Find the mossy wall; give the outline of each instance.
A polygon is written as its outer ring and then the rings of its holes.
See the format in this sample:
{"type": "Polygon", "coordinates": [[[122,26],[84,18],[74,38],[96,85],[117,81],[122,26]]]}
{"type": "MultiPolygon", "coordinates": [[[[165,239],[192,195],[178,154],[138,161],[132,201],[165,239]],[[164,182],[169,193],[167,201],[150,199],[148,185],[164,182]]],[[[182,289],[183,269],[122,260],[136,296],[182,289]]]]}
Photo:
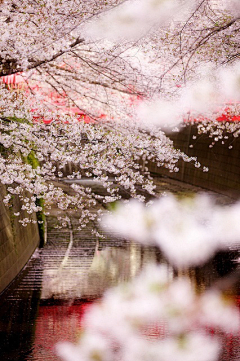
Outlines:
{"type": "Polygon", "coordinates": [[[152,172],[163,175],[188,183],[228,195],[234,198],[238,198],[240,194],[240,139],[228,134],[223,134],[223,139],[218,141],[211,147],[213,140],[206,134],[198,134],[196,125],[188,125],[179,132],[169,134],[169,136],[173,141],[175,148],[180,149],[188,155],[192,157],[196,156],[201,164],[200,168],[194,167],[194,162],[188,163],[181,161],[178,162],[179,172],[175,173],[170,173],[167,169],[157,167],[153,164],[149,164],[149,168],[152,172]],[[203,172],[203,166],[210,168],[208,172],[203,172]],[[224,136],[229,137],[225,140],[224,136]],[[223,140],[225,144],[221,144],[223,140]]]}
{"type": "MultiPolygon", "coordinates": [[[[3,204],[3,199],[6,194],[6,187],[0,184],[0,293],[5,289],[21,270],[27,262],[39,244],[39,234],[38,225],[31,223],[24,227],[18,222],[18,218],[14,216],[14,213],[19,212],[21,207],[20,200],[15,196],[13,200],[13,205],[10,209],[3,204]]],[[[21,211],[21,219],[28,215],[21,211]]],[[[32,215],[33,219],[37,219],[35,215],[32,215]]]]}

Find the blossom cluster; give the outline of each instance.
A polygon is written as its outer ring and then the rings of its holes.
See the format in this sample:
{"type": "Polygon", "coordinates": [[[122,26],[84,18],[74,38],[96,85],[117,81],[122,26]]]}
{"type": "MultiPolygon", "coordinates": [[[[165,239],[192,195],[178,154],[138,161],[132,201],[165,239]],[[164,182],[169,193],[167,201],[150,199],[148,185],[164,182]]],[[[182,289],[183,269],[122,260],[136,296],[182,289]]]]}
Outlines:
{"type": "Polygon", "coordinates": [[[174,149],[172,142],[160,131],[153,136],[140,130],[131,124],[122,125],[115,123],[104,122],[97,124],[87,124],[79,121],[68,123],[54,121],[48,125],[40,123],[27,123],[12,117],[5,117],[0,123],[0,141],[2,146],[0,160],[0,182],[6,185],[9,194],[5,199],[5,204],[11,206],[11,194],[19,197],[22,203],[22,209],[29,214],[40,211],[41,207],[35,205],[38,199],[43,198],[47,208],[54,204],[61,210],[76,209],[79,213],[79,227],[83,227],[89,219],[96,219],[101,211],[99,208],[101,204],[113,202],[121,198],[123,192],[125,197],[133,197],[143,201],[146,194],[153,195],[155,187],[147,167],[147,161],[156,162],[158,166],[162,166],[174,171],[178,170],[176,164],[179,158],[190,159],[179,151],[174,149]],[[100,184],[105,191],[93,190],[87,185],[86,178],[100,184]],[[74,184],[66,191],[58,182],[59,178],[74,184]],[[26,197],[26,192],[31,195],[26,197]],[[143,158],[145,163],[141,164],[143,158]]]}
{"type": "Polygon", "coordinates": [[[126,204],[119,204],[116,208],[115,213],[105,215],[102,222],[103,227],[109,231],[114,230],[124,238],[133,240],[146,245],[155,245],[160,248],[167,259],[171,264],[177,268],[186,268],[203,264],[215,254],[219,250],[235,247],[240,244],[240,230],[238,221],[240,214],[240,203],[223,207],[215,204],[214,200],[204,194],[200,194],[193,198],[187,198],[179,199],[169,193],[149,205],[145,205],[133,200],[126,204]],[[134,217],[130,216],[134,213],[134,217]]]}

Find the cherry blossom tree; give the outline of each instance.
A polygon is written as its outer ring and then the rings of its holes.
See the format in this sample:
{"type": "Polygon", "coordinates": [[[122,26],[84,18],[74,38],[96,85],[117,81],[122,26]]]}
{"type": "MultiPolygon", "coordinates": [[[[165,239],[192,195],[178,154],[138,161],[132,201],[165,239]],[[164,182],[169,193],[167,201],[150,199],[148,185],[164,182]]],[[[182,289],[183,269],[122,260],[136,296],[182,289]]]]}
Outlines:
{"type": "MultiPolygon", "coordinates": [[[[154,161],[160,166],[168,167],[170,171],[176,171],[176,163],[180,157],[190,161],[194,161],[179,151],[175,150],[171,142],[160,130],[158,134],[149,134],[145,132],[140,132],[130,125],[118,124],[111,130],[108,124],[88,124],[81,122],[66,124],[62,122],[54,122],[49,125],[40,124],[22,123],[10,120],[2,120],[0,124],[1,132],[0,140],[2,145],[0,175],[1,183],[6,185],[9,193],[5,199],[5,204],[10,205],[11,195],[18,195],[23,202],[22,208],[30,214],[43,209],[36,205],[36,201],[43,198],[47,206],[56,205],[62,210],[77,209],[79,216],[79,228],[83,227],[88,221],[96,218],[101,210],[97,204],[113,202],[121,197],[121,189],[125,191],[125,197],[136,197],[141,200],[145,199],[146,194],[153,195],[155,187],[149,172],[141,162],[142,158],[154,161]],[[105,195],[98,194],[85,185],[77,184],[72,184],[70,193],[64,191],[56,181],[63,176],[80,181],[89,177],[95,181],[100,182],[105,189],[105,195]],[[73,169],[64,174],[64,168],[70,164],[73,169]],[[31,194],[31,201],[26,191],[31,194]]],[[[19,213],[20,220],[25,226],[31,219],[22,219],[19,213]]]]}
{"type": "MultiPolygon", "coordinates": [[[[44,198],[46,204],[50,205],[54,200],[61,209],[76,207],[81,211],[80,224],[84,225],[89,216],[89,210],[96,201],[96,197],[101,198],[82,186],[74,185],[75,197],[65,193],[51,182],[62,175],[62,169],[69,163],[75,164],[75,170],[68,175],[72,178],[92,177],[103,182],[107,194],[103,202],[112,202],[120,197],[120,190],[112,185],[117,182],[132,196],[144,199],[143,192],[153,193],[154,187],[147,168],[141,165],[141,161],[156,161],[159,166],[166,166],[172,171],[177,171],[176,163],[180,156],[190,161],[188,157],[173,149],[172,144],[161,131],[152,133],[138,128],[128,120],[132,113],[131,106],[148,87],[145,83],[150,76],[135,65],[139,58],[133,54],[136,49],[128,40],[118,45],[89,39],[85,27],[89,20],[118,7],[121,2],[94,2],[74,1],[70,2],[54,1],[4,1],[0,3],[1,29],[2,40],[1,44],[0,75],[2,80],[0,92],[1,116],[1,142],[4,149],[1,158],[1,182],[7,185],[9,194],[4,201],[10,205],[11,195],[16,194],[22,199],[22,207],[30,213],[42,210],[40,205],[36,205],[38,199],[44,198]],[[86,124],[79,122],[79,114],[82,120],[96,121],[100,118],[101,124],[86,124]],[[39,163],[33,167],[27,160],[35,156],[39,163]],[[24,194],[26,190],[32,194],[31,203],[24,194]],[[40,124],[42,119],[51,121],[51,125],[40,124]],[[111,174],[115,180],[108,181],[111,174]],[[52,92],[56,99],[52,100],[52,92]]],[[[21,222],[25,225],[29,221],[25,218],[21,222]]]]}
{"type": "Polygon", "coordinates": [[[193,1],[168,0],[155,2],[137,1],[133,2],[117,1],[70,1],[6,1],[0,3],[1,37],[0,77],[21,72],[25,86],[29,86],[36,97],[36,83],[48,92],[54,91],[64,98],[67,94],[68,106],[77,108],[96,117],[103,113],[121,117],[125,117],[130,93],[134,98],[139,96],[150,97],[157,94],[172,98],[185,83],[201,75],[202,69],[197,70],[201,64],[212,63],[217,69],[238,59],[238,37],[239,9],[236,1],[197,0],[193,1]]]}
{"type": "MultiPolygon", "coordinates": [[[[71,204],[82,209],[82,195],[86,194],[90,204],[95,196],[79,186],[74,186],[78,193],[76,202],[68,194],[63,202],[63,191],[53,185],[52,180],[62,176],[62,169],[69,163],[75,164],[77,169],[68,176],[78,179],[85,175],[102,181],[108,193],[105,200],[110,202],[119,198],[120,191],[112,186],[116,181],[129,192],[129,196],[135,196],[143,199],[143,190],[153,194],[153,186],[146,164],[142,168],[141,161],[154,161],[160,166],[166,166],[172,171],[177,171],[176,163],[180,156],[188,161],[198,162],[175,150],[159,127],[174,126],[186,118],[214,119],[223,111],[222,107],[229,98],[233,101],[226,111],[232,115],[239,113],[239,63],[228,66],[238,58],[238,37],[239,7],[234,0],[218,2],[213,0],[195,1],[182,0],[93,2],[77,1],[5,1],[0,3],[1,39],[0,75],[2,80],[0,92],[1,140],[4,150],[1,158],[2,170],[1,182],[8,185],[18,183],[22,186],[8,186],[9,193],[21,195],[24,189],[30,190],[34,198],[30,204],[23,196],[23,206],[30,212],[40,209],[33,205],[35,200],[42,197],[50,204],[54,198],[62,209],[71,204]],[[25,161],[33,153],[40,163],[34,168],[25,161]],[[14,73],[22,78],[18,86],[9,84],[14,73]],[[92,124],[79,123],[79,114],[86,122],[86,115],[92,124]],[[41,123],[42,119],[51,121],[51,125],[47,126],[41,123]],[[114,176],[114,182],[109,182],[109,175],[114,176]],[[54,92],[55,99],[48,95],[54,92]],[[15,122],[16,118],[26,122],[15,122]]],[[[233,126],[237,135],[238,125],[233,126]]],[[[204,132],[202,122],[199,129],[204,132]]]]}
{"type": "MultiPolygon", "coordinates": [[[[227,111],[236,116],[239,110],[239,21],[240,9],[238,0],[217,1],[211,0],[149,0],[121,1],[5,0],[0,3],[1,38],[0,73],[2,80],[0,92],[1,134],[0,181],[6,185],[9,193],[3,201],[10,205],[12,195],[18,195],[22,201],[22,208],[31,214],[42,209],[37,200],[43,198],[49,206],[55,201],[61,210],[78,209],[80,229],[89,221],[99,219],[103,204],[121,199],[121,188],[125,188],[125,198],[134,197],[141,201],[146,200],[146,192],[153,196],[154,185],[145,163],[150,160],[177,172],[176,163],[180,156],[187,161],[197,162],[176,150],[161,129],[169,125],[174,126],[187,118],[215,119],[225,106],[227,101],[231,101],[227,111]],[[64,167],[69,163],[74,166],[67,178],[80,180],[89,177],[101,182],[107,192],[104,196],[77,182],[66,193],[55,180],[63,176],[64,167]],[[22,73],[21,86],[10,86],[7,76],[22,73]],[[45,96],[54,91],[59,97],[57,102],[45,96]],[[89,116],[89,124],[78,119],[80,114],[89,116]],[[31,198],[25,196],[25,191],[29,192],[31,198]]],[[[130,201],[126,207],[118,206],[116,216],[106,216],[103,221],[107,226],[118,230],[123,236],[145,243],[157,245],[168,260],[168,266],[151,267],[130,284],[108,292],[100,305],[96,305],[87,316],[83,336],[77,345],[65,344],[58,347],[58,353],[64,360],[141,360],[212,361],[217,360],[220,350],[219,338],[210,339],[207,328],[236,332],[239,328],[238,311],[224,300],[217,289],[197,294],[187,278],[169,277],[169,266],[179,270],[202,264],[217,251],[239,242],[239,205],[222,209],[204,197],[193,200],[178,201],[172,197],[163,198],[145,207],[136,201],[130,201]],[[129,226],[128,213],[134,214],[136,222],[129,226]]],[[[24,226],[30,221],[17,214],[24,226]]]]}
{"type": "MultiPolygon", "coordinates": [[[[65,360],[114,360],[146,360],[209,361],[218,360],[221,352],[221,336],[226,332],[239,332],[239,311],[230,304],[226,305],[219,291],[214,289],[197,294],[187,278],[171,278],[168,266],[160,265],[146,270],[128,285],[124,285],[107,292],[100,303],[95,305],[86,315],[82,335],[76,345],[64,343],[57,346],[57,353],[65,360]],[[207,331],[209,327],[213,330],[221,329],[220,337],[210,337],[207,331]]],[[[238,13],[235,19],[230,13],[234,5],[239,9],[238,3],[233,1],[226,2],[227,9],[216,7],[216,2],[203,1],[194,3],[196,7],[192,9],[187,21],[180,20],[171,27],[163,30],[163,38],[159,45],[159,53],[152,55],[160,59],[163,50],[171,56],[166,61],[166,70],[159,74],[161,98],[157,98],[139,108],[139,118],[149,126],[146,116],[150,114],[158,119],[153,122],[162,126],[169,121],[177,125],[185,115],[201,117],[213,116],[215,107],[220,104],[223,108],[228,96],[234,97],[234,104],[231,109],[234,115],[238,112],[239,88],[235,82],[238,77],[239,64],[229,67],[224,64],[233,62],[239,56],[234,54],[238,47],[234,40],[238,38],[238,13]],[[209,70],[195,69],[197,62],[206,63],[213,60],[209,70]],[[177,82],[184,91],[175,95],[172,91],[177,82]],[[225,45],[231,37],[230,52],[226,51],[225,45]],[[223,70],[219,71],[219,65],[223,66],[223,70]],[[173,55],[174,46],[177,56],[173,55]],[[208,96],[213,104],[209,103],[208,96]]],[[[181,271],[195,265],[201,265],[219,249],[239,244],[238,226],[239,204],[224,208],[217,206],[205,196],[180,201],[171,196],[167,196],[146,207],[135,201],[118,207],[115,215],[107,215],[103,221],[103,225],[122,234],[123,238],[133,239],[144,244],[153,244],[160,248],[170,264],[181,271]],[[129,222],[129,214],[135,214],[134,222],[129,222]]],[[[166,22],[166,17],[183,5],[184,2],[170,1],[137,1],[127,3],[92,25],[89,33],[93,36],[105,36],[114,37],[117,42],[123,37],[118,28],[125,24],[124,36],[138,36],[138,24],[150,13],[150,20],[140,32],[148,30],[152,36],[150,24],[158,20],[166,22]],[[114,22],[114,35],[108,25],[112,15],[114,22]]],[[[146,46],[153,46],[150,41],[146,46]]]]}
{"type": "MultiPolygon", "coordinates": [[[[1,34],[0,78],[6,76],[21,73],[22,81],[35,97],[39,97],[39,87],[44,89],[47,93],[54,92],[63,98],[67,97],[67,107],[76,107],[83,112],[96,117],[108,111],[116,117],[116,113],[125,114],[121,109],[127,106],[124,99],[130,95],[137,96],[144,91],[143,82],[144,75],[138,70],[136,71],[133,60],[134,55],[124,54],[130,46],[128,42],[119,46],[112,44],[102,47],[98,42],[92,41],[84,37],[84,25],[101,13],[106,13],[110,9],[118,6],[123,1],[63,1],[58,0],[54,1],[1,1],[0,8],[1,34]],[[120,97],[119,106],[114,108],[114,99],[120,97]]],[[[52,104],[47,103],[51,109],[52,104]]]]}
{"type": "MultiPolygon", "coordinates": [[[[130,106],[132,101],[131,96],[137,98],[140,93],[143,75],[140,71],[136,71],[129,56],[122,56],[123,47],[112,44],[100,49],[98,43],[85,39],[83,27],[89,20],[118,6],[122,1],[92,1],[0,1],[1,40],[0,75],[2,81],[0,90],[1,116],[1,142],[3,149],[1,156],[1,182],[7,185],[9,194],[4,203],[11,205],[11,195],[16,194],[23,200],[22,208],[30,213],[42,210],[40,205],[36,205],[38,199],[44,198],[46,206],[54,201],[62,209],[77,207],[80,213],[80,223],[82,227],[90,216],[90,210],[96,202],[96,197],[103,202],[111,202],[120,197],[119,187],[113,186],[117,181],[131,196],[143,197],[143,192],[153,193],[154,186],[147,171],[139,163],[141,158],[154,160],[172,170],[177,170],[175,165],[181,153],[174,150],[170,141],[160,132],[153,137],[122,122],[127,119],[126,104],[130,106]],[[106,197],[95,195],[88,187],[73,185],[72,190],[73,194],[69,195],[52,182],[58,177],[62,177],[62,171],[67,164],[74,164],[76,169],[67,176],[71,178],[94,177],[95,181],[100,180],[106,189],[106,197]],[[90,121],[106,118],[107,122],[99,124],[83,124],[87,116],[90,121]],[[38,163],[33,167],[27,160],[35,156],[38,163]],[[41,123],[42,119],[51,121],[51,125],[47,126],[41,123]],[[32,195],[31,202],[25,195],[26,189],[32,195]],[[108,122],[114,117],[114,126],[108,122]],[[110,176],[114,177],[114,181],[110,181],[110,176]],[[121,118],[121,125],[116,123],[121,118]],[[136,190],[140,185],[141,191],[136,190]]],[[[25,225],[29,220],[24,218],[21,222],[25,225]]],[[[94,213],[97,218],[99,209],[94,213]]],[[[130,44],[124,44],[126,50],[130,44]]]]}
{"type": "MultiPolygon", "coordinates": [[[[144,1],[110,1],[106,2],[64,1],[27,1],[2,1],[0,5],[1,33],[1,47],[0,72],[3,82],[7,82],[4,76],[21,72],[22,81],[38,101],[44,101],[49,110],[57,109],[62,112],[64,107],[75,113],[89,115],[97,119],[103,116],[121,120],[134,114],[129,102],[138,103],[139,98],[162,98],[159,107],[163,109],[160,116],[160,123],[167,118],[175,119],[176,115],[168,111],[169,104],[162,103],[177,98],[187,83],[187,88],[183,93],[180,103],[185,105],[182,109],[178,109],[179,104],[174,103],[178,116],[178,122],[185,118],[193,99],[193,117],[197,117],[203,102],[210,96],[213,110],[213,97],[218,105],[223,101],[213,96],[217,85],[221,89],[221,81],[225,83],[230,73],[239,73],[238,68],[225,67],[238,59],[238,37],[239,9],[237,1],[229,0],[201,0],[190,1],[186,0],[144,1]],[[59,98],[54,102],[47,93],[59,98]],[[208,75],[199,80],[207,72],[204,65],[208,65],[208,75]]],[[[233,84],[229,84],[224,96],[232,101],[233,84]]],[[[152,122],[156,117],[150,117],[152,122]]]]}

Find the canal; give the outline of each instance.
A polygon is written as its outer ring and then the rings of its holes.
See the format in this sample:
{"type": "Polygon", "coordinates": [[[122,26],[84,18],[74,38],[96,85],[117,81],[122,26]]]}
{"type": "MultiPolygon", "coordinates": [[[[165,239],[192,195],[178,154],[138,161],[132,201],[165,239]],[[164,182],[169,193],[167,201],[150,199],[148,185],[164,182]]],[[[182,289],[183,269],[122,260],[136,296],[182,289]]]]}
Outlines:
{"type": "MultiPolygon", "coordinates": [[[[82,316],[95,300],[99,299],[107,288],[128,280],[134,277],[146,263],[167,263],[155,247],[146,247],[118,239],[117,235],[105,235],[105,239],[100,239],[91,234],[92,226],[91,222],[82,232],[77,230],[77,215],[71,214],[72,235],[68,227],[61,229],[57,228],[56,210],[53,209],[48,218],[48,240],[44,248],[36,251],[24,269],[9,287],[0,297],[0,351],[1,361],[59,361],[55,353],[54,346],[58,341],[76,341],[81,329],[82,316]]],[[[240,268],[237,260],[239,256],[238,251],[232,251],[225,254],[219,254],[202,269],[193,269],[189,274],[193,282],[197,283],[200,288],[205,288],[217,281],[221,277],[225,277],[231,272],[240,268]]],[[[182,195],[201,191],[201,189],[164,178],[159,178],[157,182],[157,190],[159,194],[167,191],[182,195]]],[[[239,336],[227,335],[225,345],[221,357],[221,361],[240,361],[239,353],[240,349],[239,336]]],[[[218,202],[226,204],[232,201],[224,196],[217,195],[218,202]]],[[[239,300],[239,287],[232,290],[239,300]]],[[[175,271],[169,266],[169,274],[175,271]]]]}

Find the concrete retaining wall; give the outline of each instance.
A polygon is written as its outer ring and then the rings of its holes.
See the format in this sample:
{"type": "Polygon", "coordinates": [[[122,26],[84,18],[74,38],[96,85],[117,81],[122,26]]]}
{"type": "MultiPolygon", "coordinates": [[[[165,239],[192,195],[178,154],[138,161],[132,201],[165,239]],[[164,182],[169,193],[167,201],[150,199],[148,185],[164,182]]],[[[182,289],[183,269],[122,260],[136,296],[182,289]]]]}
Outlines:
{"type": "Polygon", "coordinates": [[[172,139],[175,147],[183,151],[190,156],[196,156],[201,164],[200,168],[194,167],[194,162],[188,163],[182,161],[178,161],[179,173],[171,173],[167,170],[162,168],[157,168],[155,164],[150,164],[149,168],[152,172],[163,175],[188,183],[225,194],[234,198],[240,196],[240,139],[232,136],[234,135],[225,134],[222,136],[228,136],[228,139],[224,139],[224,144],[221,144],[222,140],[218,141],[213,147],[209,147],[214,140],[206,134],[198,135],[196,125],[189,125],[184,128],[182,128],[180,132],[169,134],[170,139],[172,139]],[[208,167],[209,171],[207,172],[203,172],[203,166],[208,167]],[[197,139],[192,139],[194,135],[197,139]]]}
{"type": "MultiPolygon", "coordinates": [[[[20,210],[21,205],[18,198],[14,196],[13,207],[10,209],[4,206],[3,199],[6,194],[6,190],[4,186],[0,184],[0,293],[5,289],[21,270],[27,262],[39,243],[39,233],[37,224],[30,223],[27,227],[23,227],[18,221],[17,217],[13,215],[20,210]]],[[[22,219],[28,215],[22,212],[22,219]]]]}

